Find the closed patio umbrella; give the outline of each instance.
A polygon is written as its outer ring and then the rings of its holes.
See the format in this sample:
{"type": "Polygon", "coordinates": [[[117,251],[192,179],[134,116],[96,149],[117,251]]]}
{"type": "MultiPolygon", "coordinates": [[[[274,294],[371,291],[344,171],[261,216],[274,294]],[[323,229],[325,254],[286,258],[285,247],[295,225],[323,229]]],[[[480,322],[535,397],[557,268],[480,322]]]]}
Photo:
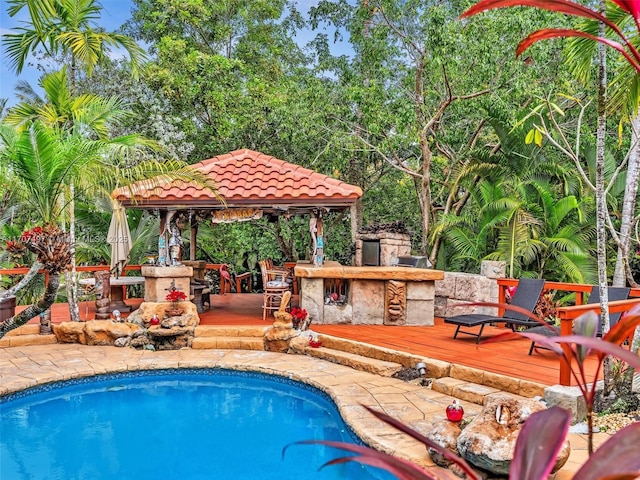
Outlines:
{"type": "Polygon", "coordinates": [[[118,201],[112,201],[112,217],[108,234],[108,242],[111,246],[111,261],[110,266],[111,270],[116,276],[120,276],[129,259],[129,255],[131,248],[131,236],[127,221],[125,210],[118,201]]]}

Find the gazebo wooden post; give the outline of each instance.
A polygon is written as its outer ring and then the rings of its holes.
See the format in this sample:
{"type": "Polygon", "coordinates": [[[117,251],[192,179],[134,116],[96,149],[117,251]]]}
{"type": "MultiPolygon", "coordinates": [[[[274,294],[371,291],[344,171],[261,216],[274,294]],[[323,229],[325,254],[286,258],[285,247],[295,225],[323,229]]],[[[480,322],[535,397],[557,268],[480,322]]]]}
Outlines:
{"type": "Polygon", "coordinates": [[[197,239],[197,234],[198,228],[197,215],[190,211],[190,252],[189,257],[190,261],[196,261],[197,239]]]}

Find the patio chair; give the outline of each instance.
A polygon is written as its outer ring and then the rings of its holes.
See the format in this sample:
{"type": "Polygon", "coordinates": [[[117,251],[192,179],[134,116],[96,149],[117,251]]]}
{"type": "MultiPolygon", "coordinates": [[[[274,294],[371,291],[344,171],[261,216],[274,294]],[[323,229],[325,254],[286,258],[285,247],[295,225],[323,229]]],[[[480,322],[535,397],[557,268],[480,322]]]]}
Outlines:
{"type": "Polygon", "coordinates": [[[279,309],[285,292],[290,291],[290,284],[287,282],[288,272],[278,270],[276,271],[268,269],[268,264],[267,260],[261,260],[259,263],[261,269],[263,288],[263,321],[266,320],[266,316],[279,309]]]}
{"type": "MultiPolygon", "coordinates": [[[[608,287],[608,297],[609,301],[626,300],[630,292],[630,288],[624,287],[608,287]]],[[[529,333],[534,333],[550,337],[559,335],[560,331],[558,327],[549,328],[542,325],[539,325],[525,330],[529,333]]],[[[592,287],[587,304],[600,304],[600,289],[597,285],[592,287]]],[[[622,312],[610,313],[610,326],[615,325],[619,320],[621,318],[622,312]]],[[[536,346],[534,341],[532,340],[528,355],[532,355],[534,349],[547,349],[546,347],[536,346]]],[[[602,335],[601,325],[599,322],[598,325],[597,336],[601,337],[602,335]]]]}
{"type": "MultiPolygon", "coordinates": [[[[445,318],[444,322],[456,325],[457,327],[453,337],[455,339],[459,333],[470,335],[476,337],[476,343],[479,343],[485,325],[498,322],[503,322],[509,325],[513,330],[516,325],[521,326],[533,326],[539,324],[522,313],[507,309],[502,316],[489,315],[483,314],[463,314],[445,318]],[[480,326],[478,333],[460,329],[463,327],[468,328],[480,326]]],[[[511,305],[533,312],[544,287],[544,279],[534,279],[522,278],[519,279],[516,292],[513,297],[511,305]]]]}
{"type": "Polygon", "coordinates": [[[288,283],[291,290],[293,282],[293,276],[292,272],[288,267],[282,266],[274,265],[273,260],[270,258],[265,259],[266,263],[267,269],[272,272],[277,276],[281,273],[285,276],[281,278],[288,283]]]}

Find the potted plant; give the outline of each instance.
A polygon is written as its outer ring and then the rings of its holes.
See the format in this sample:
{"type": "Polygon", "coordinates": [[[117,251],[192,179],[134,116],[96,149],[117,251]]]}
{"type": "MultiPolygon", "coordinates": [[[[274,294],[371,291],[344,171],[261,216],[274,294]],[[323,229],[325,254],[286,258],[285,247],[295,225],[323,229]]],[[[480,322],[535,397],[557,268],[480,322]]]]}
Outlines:
{"type": "Polygon", "coordinates": [[[179,304],[182,301],[186,300],[187,298],[186,294],[182,291],[177,289],[173,284],[169,292],[166,297],[167,302],[168,301],[172,303],[165,311],[165,315],[169,317],[182,315],[183,311],[179,304]]]}
{"type": "Polygon", "coordinates": [[[308,314],[306,310],[299,307],[294,307],[291,311],[292,321],[294,329],[300,329],[304,324],[305,319],[307,318],[308,314]]]}

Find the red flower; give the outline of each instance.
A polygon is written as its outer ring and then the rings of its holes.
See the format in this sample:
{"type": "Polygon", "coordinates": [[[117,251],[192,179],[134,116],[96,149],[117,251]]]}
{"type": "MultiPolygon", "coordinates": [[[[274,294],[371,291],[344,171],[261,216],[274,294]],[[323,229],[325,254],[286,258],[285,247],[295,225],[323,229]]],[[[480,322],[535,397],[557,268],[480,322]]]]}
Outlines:
{"type": "Polygon", "coordinates": [[[295,307],[291,310],[291,314],[292,318],[298,321],[302,321],[306,319],[307,315],[308,315],[306,310],[299,307],[295,307]]]}
{"type": "Polygon", "coordinates": [[[185,300],[187,298],[185,293],[179,290],[175,289],[170,291],[168,295],[166,296],[166,300],[175,303],[185,300]]]}
{"type": "Polygon", "coordinates": [[[33,229],[23,232],[20,238],[21,241],[26,243],[27,242],[37,242],[40,236],[42,236],[43,232],[43,228],[38,226],[39,227],[34,227],[33,229]]]}

